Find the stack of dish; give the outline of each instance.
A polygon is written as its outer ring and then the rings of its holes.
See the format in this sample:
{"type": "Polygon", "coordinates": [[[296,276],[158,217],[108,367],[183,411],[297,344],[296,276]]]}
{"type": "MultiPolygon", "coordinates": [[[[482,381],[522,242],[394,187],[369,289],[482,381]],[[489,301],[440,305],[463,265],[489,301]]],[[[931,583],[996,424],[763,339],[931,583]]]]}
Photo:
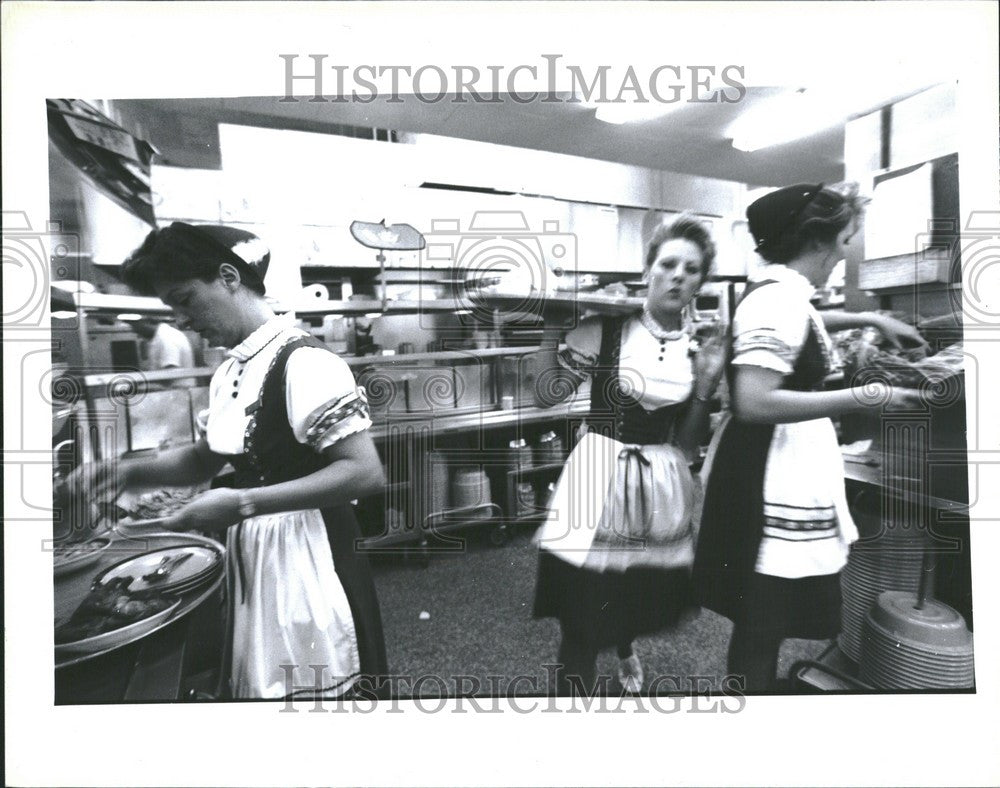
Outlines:
{"type": "Polygon", "coordinates": [[[860,678],[869,685],[882,689],[970,689],[974,683],[973,639],[962,616],[952,608],[936,600],[927,599],[921,608],[917,609],[917,595],[906,592],[889,591],[882,593],[866,618],[860,666],[860,678]]]}
{"type": "Polygon", "coordinates": [[[53,569],[56,576],[64,575],[95,563],[110,546],[110,539],[101,537],[78,543],[65,543],[57,544],[54,548],[53,569]]]}
{"type": "Polygon", "coordinates": [[[91,540],[97,541],[104,568],[95,576],[79,571],[62,577],[57,566],[55,585],[56,667],[65,667],[138,641],[187,614],[216,592],[224,570],[224,547],[213,540],[191,534],[156,533],[137,538],[91,540]],[[128,557],[109,567],[106,561],[117,550],[127,551],[128,557]],[[145,551],[136,555],[136,548],[145,551]]]}
{"type": "Polygon", "coordinates": [[[191,544],[158,549],[122,561],[97,575],[94,585],[103,585],[117,578],[129,576],[132,580],[128,587],[129,593],[140,595],[148,593],[165,594],[177,596],[196,593],[211,583],[222,568],[222,556],[219,550],[208,545],[191,544]]]}
{"type": "Polygon", "coordinates": [[[878,535],[861,540],[852,547],[849,560],[841,575],[842,601],[841,632],[838,645],[848,657],[856,662],[861,658],[863,632],[866,616],[877,598],[883,591],[899,591],[916,592],[920,583],[925,535],[922,529],[889,524],[878,535]]]}

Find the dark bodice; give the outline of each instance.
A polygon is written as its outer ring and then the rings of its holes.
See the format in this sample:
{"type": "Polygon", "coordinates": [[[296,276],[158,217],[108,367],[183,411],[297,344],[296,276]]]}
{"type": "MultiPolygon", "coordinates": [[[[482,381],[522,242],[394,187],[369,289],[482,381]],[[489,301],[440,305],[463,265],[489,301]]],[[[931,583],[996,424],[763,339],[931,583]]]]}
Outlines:
{"type": "Polygon", "coordinates": [[[611,436],[624,443],[637,444],[659,444],[671,442],[674,425],[679,417],[687,410],[687,401],[670,405],[648,412],[629,391],[624,390],[619,375],[619,364],[622,330],[625,322],[624,318],[609,318],[603,322],[601,345],[598,360],[592,378],[591,403],[591,426],[609,425],[611,436]]]}
{"type": "Polygon", "coordinates": [[[227,457],[235,470],[234,487],[245,488],[275,484],[307,476],[329,463],[311,447],[298,441],[289,423],[285,398],[285,367],[292,352],[303,346],[327,348],[313,337],[302,337],[288,342],[275,356],[265,376],[262,389],[256,401],[245,409],[250,418],[244,437],[244,454],[227,457]]]}

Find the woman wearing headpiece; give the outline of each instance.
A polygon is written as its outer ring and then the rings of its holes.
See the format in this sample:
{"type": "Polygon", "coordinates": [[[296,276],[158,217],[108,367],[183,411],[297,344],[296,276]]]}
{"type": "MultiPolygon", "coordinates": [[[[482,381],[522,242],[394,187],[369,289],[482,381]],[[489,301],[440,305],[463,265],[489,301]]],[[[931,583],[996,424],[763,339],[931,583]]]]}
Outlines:
{"type": "Polygon", "coordinates": [[[294,325],[292,317],[276,316],[264,297],[264,275],[271,255],[259,237],[225,226],[194,226],[178,222],[152,232],[122,266],[123,280],[136,292],[157,296],[171,308],[180,326],[198,333],[211,345],[228,348],[227,358],[213,375],[205,436],[194,445],[162,453],[153,461],[133,459],[117,463],[121,487],[184,486],[212,479],[228,461],[236,470],[236,487],[205,491],[166,522],[168,529],[224,532],[226,542],[230,612],[225,663],[230,694],[235,698],[336,697],[385,675],[386,660],[379,608],[367,560],[354,546],[360,535],[350,502],[383,487],[383,468],[368,430],[371,425],[365,396],[344,361],[294,325]]]}
{"type": "Polygon", "coordinates": [[[631,317],[586,317],[565,336],[565,350],[558,352],[553,341],[540,361],[534,389],[538,405],[547,407],[564,398],[588,378],[591,382],[590,424],[596,431],[584,435],[571,453],[550,503],[550,516],[537,535],[540,557],[533,615],[559,619],[561,630],[556,691],[564,695],[579,688],[589,693],[595,682],[597,657],[601,649],[615,646],[619,659],[618,677],[625,692],[638,693],[643,687],[644,674],[632,640],[678,624],[685,612],[693,609],[690,569],[694,554],[694,514],[697,492],[689,467],[707,433],[709,406],[725,365],[725,344],[719,330],[698,348],[685,312],[711,271],[716,252],[710,232],[696,216],[682,214],[657,230],[647,248],[644,271],[648,292],[642,313],[631,317]]]}
{"type": "Polygon", "coordinates": [[[924,342],[914,329],[899,321],[872,313],[818,313],[809,302],[815,287],[824,284],[858,229],[864,205],[853,184],[841,190],[816,185],[798,185],[777,190],[755,201],[747,210],[749,228],[766,265],[752,277],[735,312],[729,376],[733,416],[718,429],[702,472],[706,480],[705,499],[694,571],[700,602],[735,623],[729,650],[729,673],[746,677],[746,690],[759,691],[773,687],[781,641],[786,638],[826,639],[836,635],[840,627],[840,571],[858,534],[846,505],[842,459],[831,417],[889,404],[898,408],[916,403],[916,391],[876,385],[824,392],[823,383],[830,370],[830,342],[827,331],[873,324],[896,344],[924,342]]]}

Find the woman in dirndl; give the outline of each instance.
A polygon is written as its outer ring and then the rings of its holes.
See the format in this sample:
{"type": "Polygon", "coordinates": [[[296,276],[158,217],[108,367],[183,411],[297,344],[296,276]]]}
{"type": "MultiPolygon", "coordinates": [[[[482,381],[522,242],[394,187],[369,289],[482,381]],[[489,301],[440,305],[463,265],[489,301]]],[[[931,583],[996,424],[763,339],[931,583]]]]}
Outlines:
{"type": "Polygon", "coordinates": [[[701,473],[707,482],[694,573],[699,602],[734,621],[728,660],[729,673],[745,677],[747,691],[773,688],[780,645],[784,638],[829,639],[840,629],[840,573],[857,532],[846,503],[843,463],[831,417],[885,405],[904,408],[915,401],[916,392],[879,385],[824,391],[824,382],[830,371],[831,347],[827,331],[873,324],[895,343],[923,343],[916,331],[898,320],[869,313],[818,312],[810,303],[816,287],[824,284],[858,228],[864,204],[855,187],[825,188],[821,184],[785,187],[756,200],[747,210],[749,229],[766,264],[751,277],[734,316],[730,372],[731,410],[716,433],[701,473]]]}
{"type": "Polygon", "coordinates": [[[387,668],[378,602],[366,558],[354,545],[360,534],[350,503],[383,487],[383,469],[368,430],[371,424],[365,397],[345,362],[296,326],[292,317],[277,317],[264,297],[264,275],[271,254],[259,238],[239,229],[220,226],[194,226],[178,222],[152,232],[122,266],[123,280],[136,292],[157,296],[172,309],[179,326],[196,332],[212,345],[228,348],[227,357],[212,377],[205,434],[196,444],[163,452],[152,460],[129,460],[118,464],[119,484],[126,487],[183,486],[213,479],[228,461],[235,470],[235,488],[215,488],[200,495],[166,522],[168,529],[221,532],[226,539],[229,615],[224,684],[233,698],[340,697],[351,691],[376,691],[387,668]]]}
{"type": "Polygon", "coordinates": [[[589,692],[595,686],[597,657],[602,648],[616,647],[619,659],[618,678],[626,692],[639,692],[643,685],[643,668],[633,648],[633,639],[675,625],[691,606],[690,568],[694,551],[694,510],[698,493],[689,467],[707,430],[710,403],[724,367],[724,343],[716,331],[697,352],[686,309],[714,265],[715,246],[703,222],[684,213],[656,231],[647,249],[644,278],[649,288],[642,314],[625,317],[587,317],[567,333],[562,352],[549,336],[534,387],[538,405],[549,406],[569,396],[584,380],[591,379],[590,431],[582,436],[568,459],[550,503],[550,515],[535,537],[541,551],[533,615],[558,618],[561,628],[556,693],[589,692]]]}

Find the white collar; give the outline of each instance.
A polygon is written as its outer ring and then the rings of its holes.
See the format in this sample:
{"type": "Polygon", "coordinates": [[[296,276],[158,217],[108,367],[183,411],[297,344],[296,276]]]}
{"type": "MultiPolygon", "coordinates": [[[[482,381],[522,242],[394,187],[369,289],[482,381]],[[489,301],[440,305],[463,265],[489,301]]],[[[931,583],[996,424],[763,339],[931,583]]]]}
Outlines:
{"type": "Polygon", "coordinates": [[[785,284],[801,289],[808,299],[814,295],[816,289],[806,277],[785,265],[777,264],[767,264],[761,268],[750,277],[750,281],[774,281],[785,284]]]}
{"type": "Polygon", "coordinates": [[[241,343],[228,351],[226,355],[243,363],[256,354],[284,331],[294,326],[295,318],[290,315],[280,315],[270,319],[253,332],[241,343]]]}
{"type": "Polygon", "coordinates": [[[652,315],[645,305],[638,318],[640,325],[651,335],[658,340],[677,340],[689,334],[689,327],[686,320],[682,320],[681,328],[676,330],[669,330],[662,327],[652,315]]]}

